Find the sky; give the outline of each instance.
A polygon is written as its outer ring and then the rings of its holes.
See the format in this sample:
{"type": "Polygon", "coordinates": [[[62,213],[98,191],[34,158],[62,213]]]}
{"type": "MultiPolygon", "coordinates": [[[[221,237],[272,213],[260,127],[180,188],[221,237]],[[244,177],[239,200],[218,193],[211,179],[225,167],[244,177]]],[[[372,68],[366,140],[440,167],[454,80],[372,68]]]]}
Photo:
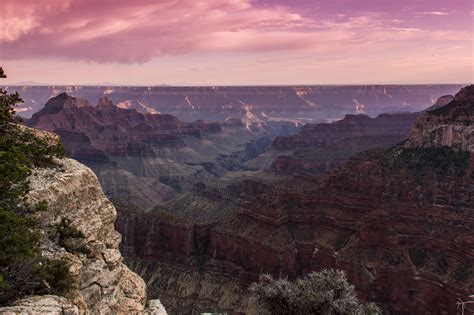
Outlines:
{"type": "Polygon", "coordinates": [[[9,76],[2,84],[23,83],[109,85],[273,85],[328,84],[371,84],[474,83],[474,0],[218,0],[0,0],[0,64],[9,76]]]}

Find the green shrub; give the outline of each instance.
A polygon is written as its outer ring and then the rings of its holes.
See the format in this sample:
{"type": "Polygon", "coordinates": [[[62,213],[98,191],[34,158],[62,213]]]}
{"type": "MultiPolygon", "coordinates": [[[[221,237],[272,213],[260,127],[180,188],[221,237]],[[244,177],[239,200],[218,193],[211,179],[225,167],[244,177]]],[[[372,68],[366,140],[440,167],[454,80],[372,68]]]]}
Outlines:
{"type": "Polygon", "coordinates": [[[342,249],[348,242],[352,234],[350,233],[346,233],[338,236],[335,241],[335,247],[336,251],[338,251],[342,249]]]}
{"type": "Polygon", "coordinates": [[[69,271],[69,266],[67,262],[63,260],[52,260],[46,262],[43,267],[43,275],[50,287],[47,293],[50,294],[63,296],[72,289],[73,279],[69,271]]]}
{"type": "Polygon", "coordinates": [[[254,283],[249,287],[258,304],[274,314],[371,314],[381,314],[380,310],[374,303],[368,303],[364,304],[360,303],[355,292],[354,286],[349,283],[343,271],[335,270],[322,270],[324,271],[311,273],[302,278],[292,282],[285,279],[274,279],[269,275],[261,275],[258,283],[254,283]]]}
{"type": "MultiPolygon", "coordinates": [[[[30,215],[36,211],[45,211],[48,205],[44,200],[32,209],[24,204],[25,197],[29,190],[28,178],[31,174],[31,167],[54,167],[53,157],[64,157],[64,151],[61,144],[52,142],[48,139],[42,139],[35,137],[29,130],[21,130],[17,124],[19,120],[15,115],[14,106],[21,101],[17,93],[11,94],[0,88],[0,305],[4,305],[24,296],[32,294],[57,294],[67,291],[69,281],[67,265],[63,262],[51,261],[42,256],[39,248],[40,234],[35,222],[30,215]]],[[[0,78],[6,77],[0,66],[0,78]]]]}
{"type": "Polygon", "coordinates": [[[385,252],[383,257],[385,261],[386,261],[391,265],[396,267],[403,263],[403,258],[400,253],[396,252],[392,253],[393,252],[385,252]]]}
{"type": "Polygon", "coordinates": [[[425,250],[421,248],[416,247],[414,248],[410,248],[409,251],[409,255],[411,260],[416,267],[420,267],[424,265],[426,261],[427,255],[426,251],[425,250]]]}
{"type": "Polygon", "coordinates": [[[85,237],[83,233],[70,225],[70,220],[66,218],[63,218],[57,227],[57,231],[59,235],[59,240],[64,240],[68,238],[83,238],[85,237]]]}
{"type": "Polygon", "coordinates": [[[44,288],[42,281],[42,261],[38,245],[40,234],[33,229],[33,222],[27,218],[22,217],[7,209],[0,207],[0,284],[0,305],[30,293],[37,292],[41,292],[44,288]]]}
{"type": "Polygon", "coordinates": [[[445,252],[440,251],[436,254],[435,259],[436,267],[435,271],[439,274],[446,274],[447,271],[449,267],[448,262],[444,253],[445,252]]]}
{"type": "Polygon", "coordinates": [[[58,241],[59,245],[65,248],[69,252],[73,252],[82,253],[88,256],[91,252],[84,240],[86,236],[82,232],[71,226],[69,219],[63,218],[56,228],[56,230],[58,237],[58,241]]]}

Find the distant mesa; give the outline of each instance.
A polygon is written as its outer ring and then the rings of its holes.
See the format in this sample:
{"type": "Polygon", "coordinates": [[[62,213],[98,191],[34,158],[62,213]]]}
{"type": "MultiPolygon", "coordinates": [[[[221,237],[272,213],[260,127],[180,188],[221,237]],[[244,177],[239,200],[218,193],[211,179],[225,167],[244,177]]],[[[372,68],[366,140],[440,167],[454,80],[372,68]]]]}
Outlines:
{"type": "Polygon", "coordinates": [[[116,86],[31,86],[9,86],[10,91],[20,91],[25,103],[20,105],[22,117],[27,118],[41,109],[51,96],[63,92],[88,100],[92,105],[102,96],[107,95],[117,106],[125,108],[133,108],[143,113],[154,113],[154,111],[173,115],[184,121],[193,121],[200,119],[224,121],[227,117],[242,118],[246,115],[245,107],[251,108],[251,112],[262,120],[279,119],[295,120],[316,123],[343,118],[345,114],[357,114],[361,113],[374,117],[381,113],[400,111],[414,112],[423,110],[432,104],[432,100],[444,95],[453,94],[463,87],[459,85],[391,86],[372,85],[362,86],[306,86],[302,87],[288,86],[208,87],[204,86],[157,86],[150,87],[116,86]]]}
{"type": "Polygon", "coordinates": [[[224,123],[197,120],[193,122],[185,122],[170,114],[160,114],[146,108],[139,102],[120,103],[115,107],[111,96],[100,96],[96,106],[90,106],[89,102],[62,92],[48,101],[43,109],[36,113],[27,122],[28,126],[57,133],[60,137],[68,155],[92,167],[109,197],[126,201],[139,207],[145,209],[167,200],[183,190],[189,189],[196,182],[221,176],[227,170],[232,170],[240,167],[244,161],[262,152],[270,142],[272,133],[287,134],[296,128],[285,123],[269,124],[268,129],[253,133],[244,127],[241,121],[224,123]]]}

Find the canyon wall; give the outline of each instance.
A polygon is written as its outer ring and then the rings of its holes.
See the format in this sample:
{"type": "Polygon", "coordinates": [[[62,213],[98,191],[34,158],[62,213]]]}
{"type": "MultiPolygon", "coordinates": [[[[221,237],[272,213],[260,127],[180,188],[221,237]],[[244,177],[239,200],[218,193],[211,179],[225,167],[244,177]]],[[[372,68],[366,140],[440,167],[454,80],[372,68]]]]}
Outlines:
{"type": "Polygon", "coordinates": [[[448,146],[460,151],[474,151],[474,127],[472,122],[474,121],[474,106],[471,105],[474,101],[474,86],[469,86],[462,89],[450,103],[445,106],[435,108],[427,112],[418,119],[411,132],[410,139],[406,146],[438,147],[448,146]]]}
{"type": "MultiPolygon", "coordinates": [[[[58,133],[70,154],[91,166],[98,176],[108,195],[114,197],[119,215],[116,226],[123,236],[121,248],[126,264],[146,280],[149,298],[159,298],[171,312],[194,313],[209,311],[248,313],[255,309],[246,287],[263,273],[292,278],[323,268],[345,269],[362,299],[376,302],[389,314],[431,313],[438,314],[455,312],[456,299],[470,295],[473,288],[473,241],[469,234],[474,226],[472,219],[473,163],[471,145],[472,107],[471,88],[465,88],[452,100],[441,102],[424,114],[391,113],[372,118],[365,115],[349,115],[335,124],[308,124],[297,135],[277,138],[263,155],[259,155],[269,143],[267,138],[254,135],[268,132],[269,116],[263,119],[244,103],[244,117],[219,123],[199,121],[187,123],[171,115],[144,114],[131,109],[116,107],[108,98],[102,98],[97,107],[63,94],[53,99],[27,123],[33,126],[58,133]],[[409,140],[396,145],[408,136],[411,124],[417,119],[409,140]],[[349,157],[365,149],[372,150],[349,157]]],[[[299,123],[284,121],[294,127],[299,123]]]]}
{"type": "Polygon", "coordinates": [[[239,168],[244,161],[259,154],[270,143],[273,131],[279,134],[296,130],[296,126],[283,123],[266,125],[264,130],[251,130],[239,120],[229,120],[219,123],[199,120],[191,123],[182,122],[172,115],[158,114],[142,114],[133,109],[125,109],[117,107],[106,97],[101,98],[96,106],[91,106],[88,101],[73,97],[63,93],[49,100],[41,111],[34,114],[27,124],[32,127],[53,132],[59,135],[69,155],[91,167],[97,175],[106,194],[115,201],[125,201],[144,210],[173,197],[180,192],[190,189],[194,183],[204,181],[220,176],[228,170],[239,168]],[[286,130],[275,130],[281,127],[286,130]]]}
{"type": "Polygon", "coordinates": [[[401,142],[407,138],[413,124],[420,113],[402,113],[398,114],[382,114],[374,118],[364,115],[346,115],[344,119],[332,123],[310,124],[305,125],[298,134],[276,137],[268,149],[257,157],[246,162],[245,166],[249,169],[256,170],[272,169],[282,173],[303,173],[320,174],[344,164],[355,154],[367,150],[377,148],[388,148],[401,142]]]}
{"type": "MultiPolygon", "coordinates": [[[[222,311],[244,313],[252,306],[247,288],[262,272],[292,279],[301,275],[326,268],[344,269],[363,300],[375,301],[388,314],[456,314],[456,300],[468,297],[474,289],[474,257],[473,220],[474,158],[469,137],[440,146],[422,142],[418,144],[414,135],[406,142],[387,149],[376,149],[355,155],[347,164],[321,176],[305,173],[284,174],[274,169],[257,172],[239,172],[197,185],[192,190],[146,213],[121,209],[117,226],[124,236],[122,247],[128,265],[143,276],[148,285],[150,297],[160,296],[166,307],[175,312],[222,311]]],[[[474,90],[470,87],[456,95],[456,100],[429,114],[439,115],[446,124],[456,124],[460,120],[472,127],[472,116],[465,120],[465,113],[472,111],[474,90]]],[[[416,125],[426,120],[422,115],[416,125]]]]}

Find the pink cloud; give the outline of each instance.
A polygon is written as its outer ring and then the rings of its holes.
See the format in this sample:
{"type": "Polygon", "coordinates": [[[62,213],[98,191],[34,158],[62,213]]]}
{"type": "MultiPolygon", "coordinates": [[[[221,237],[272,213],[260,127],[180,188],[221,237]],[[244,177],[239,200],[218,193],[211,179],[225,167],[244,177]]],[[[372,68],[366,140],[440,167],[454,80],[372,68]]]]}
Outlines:
{"type": "MultiPolygon", "coordinates": [[[[424,25],[407,25],[407,21],[387,12],[361,12],[354,14],[343,10],[344,6],[340,5],[341,14],[334,15],[315,8],[312,14],[304,10],[300,12],[287,1],[283,1],[279,4],[261,5],[257,1],[245,0],[100,0],[2,0],[3,9],[0,21],[0,58],[7,60],[17,59],[60,58],[75,60],[128,63],[149,61],[156,57],[201,52],[265,52],[306,50],[313,52],[340,52],[389,49],[390,43],[405,41],[405,44],[420,41],[426,43],[447,40],[456,33],[456,40],[469,41],[469,30],[462,32],[432,29],[424,25]]],[[[423,11],[426,18],[445,17],[435,6],[432,11],[423,11]]],[[[375,1],[364,0],[366,7],[375,1]]],[[[349,1],[348,6],[354,5],[349,1]]]]}
{"type": "Polygon", "coordinates": [[[282,7],[263,8],[255,9],[248,0],[208,0],[204,1],[184,0],[156,1],[143,0],[139,1],[108,0],[102,1],[75,0],[67,1],[31,1],[3,0],[6,10],[2,17],[0,39],[2,58],[51,56],[100,61],[140,62],[147,61],[155,56],[182,53],[206,48],[201,43],[211,39],[222,32],[238,32],[245,30],[283,29],[300,25],[305,22],[301,16],[282,7]]]}

